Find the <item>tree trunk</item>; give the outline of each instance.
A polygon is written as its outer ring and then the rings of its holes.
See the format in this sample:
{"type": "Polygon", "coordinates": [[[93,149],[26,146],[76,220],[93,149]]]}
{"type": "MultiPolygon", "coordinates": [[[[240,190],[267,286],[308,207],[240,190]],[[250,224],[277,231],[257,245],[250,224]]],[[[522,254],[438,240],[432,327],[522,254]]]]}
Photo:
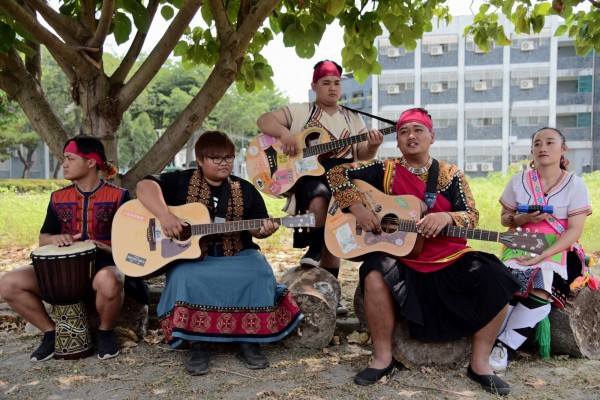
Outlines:
{"type": "Polygon", "coordinates": [[[565,308],[561,309],[553,307],[549,317],[551,325],[551,350],[552,354],[566,354],[575,357],[585,357],[591,359],[600,359],[600,291],[593,291],[586,286],[582,289],[571,296],[565,308]]]}
{"type": "Polygon", "coordinates": [[[330,342],[333,337],[336,325],[336,314],[337,304],[341,295],[341,291],[339,283],[330,273],[319,267],[313,267],[309,268],[298,266],[285,272],[281,279],[281,283],[287,286],[293,294],[296,301],[304,313],[304,318],[293,332],[284,339],[283,344],[288,347],[300,347],[318,349],[325,348],[330,342]]]}
{"type": "MultiPolygon", "coordinates": [[[[397,317],[396,325],[393,335],[393,357],[409,369],[418,369],[423,366],[432,365],[443,365],[458,366],[464,364],[469,357],[471,348],[471,342],[470,338],[463,338],[455,341],[445,342],[421,342],[410,338],[408,321],[401,317],[397,317]]],[[[368,329],[367,321],[364,310],[363,295],[359,287],[357,287],[354,298],[354,307],[355,313],[362,325],[368,329]]]]}

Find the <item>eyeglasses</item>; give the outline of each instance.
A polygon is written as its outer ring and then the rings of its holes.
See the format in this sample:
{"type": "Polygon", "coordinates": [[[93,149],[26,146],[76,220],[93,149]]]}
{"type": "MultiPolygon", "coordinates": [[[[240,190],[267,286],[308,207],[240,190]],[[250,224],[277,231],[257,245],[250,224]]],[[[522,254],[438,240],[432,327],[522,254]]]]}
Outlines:
{"type": "Polygon", "coordinates": [[[205,158],[209,158],[214,164],[218,165],[222,163],[224,161],[228,164],[230,164],[234,162],[235,156],[208,156],[205,158]]]}

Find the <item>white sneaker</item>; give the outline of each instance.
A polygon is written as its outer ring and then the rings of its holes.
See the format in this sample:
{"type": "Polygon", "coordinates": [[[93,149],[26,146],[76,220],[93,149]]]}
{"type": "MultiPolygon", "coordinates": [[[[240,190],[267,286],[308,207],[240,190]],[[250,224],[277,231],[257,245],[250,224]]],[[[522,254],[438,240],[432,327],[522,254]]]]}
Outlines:
{"type": "Polygon", "coordinates": [[[489,364],[493,371],[503,371],[507,369],[508,361],[508,353],[506,348],[501,344],[496,344],[493,348],[490,355],[489,360],[489,364]]]}

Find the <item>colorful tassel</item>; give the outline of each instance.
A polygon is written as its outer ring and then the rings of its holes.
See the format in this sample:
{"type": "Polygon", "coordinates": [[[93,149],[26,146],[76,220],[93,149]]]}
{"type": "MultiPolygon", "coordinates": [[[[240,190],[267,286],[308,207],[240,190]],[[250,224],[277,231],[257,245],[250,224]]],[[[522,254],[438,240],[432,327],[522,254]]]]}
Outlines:
{"type": "Polygon", "coordinates": [[[536,340],[539,346],[539,353],[542,358],[550,358],[550,345],[551,341],[550,322],[548,316],[547,316],[539,322],[536,327],[536,340]]]}

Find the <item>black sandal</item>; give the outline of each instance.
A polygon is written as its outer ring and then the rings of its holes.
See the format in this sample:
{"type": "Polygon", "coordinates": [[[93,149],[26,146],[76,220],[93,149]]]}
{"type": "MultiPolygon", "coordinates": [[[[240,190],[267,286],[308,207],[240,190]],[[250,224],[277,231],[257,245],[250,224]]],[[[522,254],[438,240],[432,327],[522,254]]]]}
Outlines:
{"type": "Polygon", "coordinates": [[[383,369],[367,368],[363,369],[362,371],[355,375],[354,380],[356,384],[365,386],[375,384],[377,383],[384,377],[393,375],[395,371],[395,364],[393,358],[389,366],[383,369]]]}
{"type": "Polygon", "coordinates": [[[501,395],[508,395],[510,392],[510,385],[502,379],[495,374],[491,375],[480,375],[474,372],[470,364],[468,365],[467,372],[467,376],[472,380],[480,384],[484,390],[490,393],[501,395]]]}

